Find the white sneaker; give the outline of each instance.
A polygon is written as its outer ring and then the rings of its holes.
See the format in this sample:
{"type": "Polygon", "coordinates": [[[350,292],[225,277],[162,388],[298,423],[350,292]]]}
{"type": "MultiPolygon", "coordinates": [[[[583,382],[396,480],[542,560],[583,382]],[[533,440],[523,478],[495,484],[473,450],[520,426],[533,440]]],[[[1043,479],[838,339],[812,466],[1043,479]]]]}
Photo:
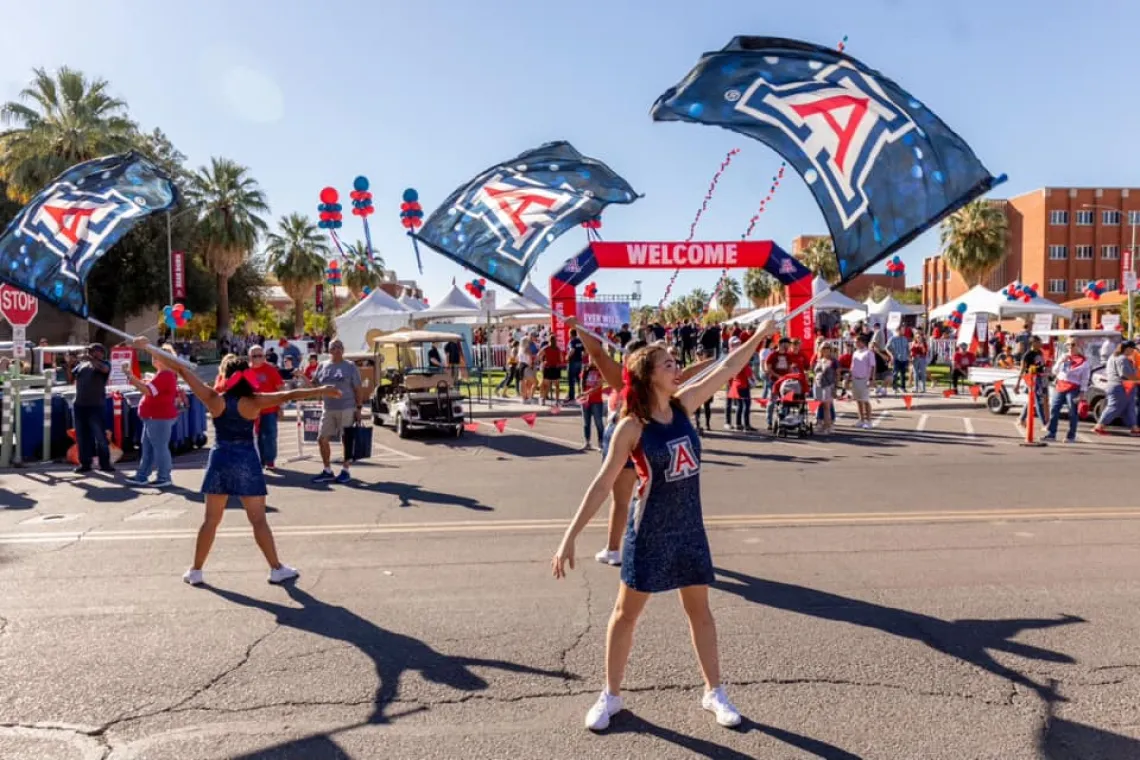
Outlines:
{"type": "Polygon", "coordinates": [[[603,549],[595,555],[595,559],[601,563],[613,566],[618,566],[622,564],[622,559],[621,550],[611,551],[607,549],[603,549]]]}
{"type": "Polygon", "coordinates": [[[702,708],[715,714],[717,723],[724,727],[737,727],[741,722],[741,716],[739,712],[726,695],[722,686],[710,691],[706,691],[702,698],[701,703],[702,708]]]}
{"type": "Polygon", "coordinates": [[[204,583],[204,578],[202,570],[198,569],[188,569],[181,578],[186,583],[192,586],[197,586],[204,583]]]}
{"type": "Polygon", "coordinates": [[[592,731],[603,731],[609,727],[611,716],[623,710],[623,698],[619,696],[611,696],[604,690],[596,702],[589,710],[585,719],[585,727],[592,731]]]}
{"type": "Polygon", "coordinates": [[[276,568],[271,570],[267,581],[272,584],[280,584],[292,579],[299,577],[299,571],[287,565],[283,564],[276,568]]]}

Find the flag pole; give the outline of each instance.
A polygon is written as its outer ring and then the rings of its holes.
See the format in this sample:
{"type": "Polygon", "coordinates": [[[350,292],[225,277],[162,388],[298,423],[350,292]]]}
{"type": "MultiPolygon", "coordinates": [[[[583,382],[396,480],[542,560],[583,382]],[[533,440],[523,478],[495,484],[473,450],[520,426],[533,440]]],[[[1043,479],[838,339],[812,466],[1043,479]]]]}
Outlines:
{"type": "MultiPolygon", "coordinates": [[[[127,341],[132,342],[139,336],[133,336],[125,332],[92,317],[89,316],[85,318],[89,323],[110,333],[120,337],[127,341]]],[[[193,364],[163,350],[152,344],[149,344],[146,350],[151,353],[157,354],[168,360],[189,368],[195,368],[193,364]]]]}

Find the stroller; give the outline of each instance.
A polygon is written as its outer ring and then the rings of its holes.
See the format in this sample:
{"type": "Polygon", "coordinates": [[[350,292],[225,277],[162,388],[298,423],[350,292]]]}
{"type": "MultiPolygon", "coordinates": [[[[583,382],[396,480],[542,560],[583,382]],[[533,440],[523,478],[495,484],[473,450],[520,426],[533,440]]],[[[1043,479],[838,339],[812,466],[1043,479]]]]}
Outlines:
{"type": "Polygon", "coordinates": [[[813,416],[808,412],[807,391],[808,386],[806,376],[801,373],[792,373],[778,380],[774,386],[772,402],[775,406],[773,433],[779,437],[786,438],[793,434],[801,438],[805,437],[813,433],[813,416]]]}

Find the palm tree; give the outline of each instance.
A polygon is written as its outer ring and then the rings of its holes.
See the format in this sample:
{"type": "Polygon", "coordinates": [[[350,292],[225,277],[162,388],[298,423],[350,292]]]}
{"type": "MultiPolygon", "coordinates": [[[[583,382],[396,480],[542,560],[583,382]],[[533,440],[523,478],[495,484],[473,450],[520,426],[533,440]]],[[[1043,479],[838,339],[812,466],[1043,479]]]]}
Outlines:
{"type": "Polygon", "coordinates": [[[760,268],[751,268],[746,270],[743,280],[743,294],[748,297],[754,307],[759,308],[766,305],[769,299],[779,286],[779,282],[765,270],[760,268]]]}
{"type": "Polygon", "coordinates": [[[740,283],[732,277],[725,276],[720,284],[716,299],[718,309],[722,310],[731,318],[739,304],[742,296],[740,283]]]}
{"type": "Polygon", "coordinates": [[[213,157],[209,167],[203,166],[191,177],[188,196],[195,205],[198,216],[198,250],[206,267],[217,276],[217,326],[219,337],[230,334],[229,294],[228,289],[229,279],[245,261],[268,226],[260,215],[270,211],[265,195],[247,168],[225,158],[213,157]]]}
{"type": "Polygon", "coordinates": [[[799,257],[800,261],[816,275],[824,278],[827,282],[833,283],[839,279],[839,272],[832,239],[828,237],[820,237],[812,240],[809,244],[801,253],[799,257]]]}
{"type": "Polygon", "coordinates": [[[126,116],[127,104],[107,94],[108,82],[102,79],[89,80],[79,71],[62,66],[53,76],[41,68],[34,70],[34,79],[19,95],[19,102],[9,102],[0,107],[0,122],[11,127],[0,133],[0,177],[7,185],[7,192],[12,199],[24,203],[64,170],[77,163],[130,149],[137,141],[137,126],[126,116]]]}
{"type": "Polygon", "coordinates": [[[266,252],[267,265],[294,304],[294,336],[301,336],[304,332],[304,299],[325,276],[326,258],[330,253],[326,238],[307,216],[295,213],[281,218],[278,223],[278,231],[268,234],[266,252]]]}
{"type": "Polygon", "coordinates": [[[1002,206],[980,198],[969,203],[942,221],[940,233],[943,256],[947,264],[962,275],[968,286],[972,287],[980,283],[1005,255],[1008,230],[1007,218],[1002,206]]]}
{"type": "Polygon", "coordinates": [[[372,256],[368,256],[368,247],[360,240],[346,247],[345,254],[345,266],[343,270],[345,286],[352,292],[355,297],[359,298],[365,287],[376,288],[385,278],[385,265],[381,256],[374,251],[372,256]]]}

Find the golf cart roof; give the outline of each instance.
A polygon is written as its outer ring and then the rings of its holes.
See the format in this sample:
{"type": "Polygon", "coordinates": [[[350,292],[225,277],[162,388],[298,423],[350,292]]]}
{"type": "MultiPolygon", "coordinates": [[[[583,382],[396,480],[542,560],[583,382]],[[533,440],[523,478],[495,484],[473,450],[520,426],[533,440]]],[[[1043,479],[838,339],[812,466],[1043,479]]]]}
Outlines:
{"type": "Polygon", "coordinates": [[[421,344],[443,342],[461,342],[465,339],[460,334],[418,330],[405,330],[374,338],[373,342],[378,345],[398,345],[421,344]]]}

